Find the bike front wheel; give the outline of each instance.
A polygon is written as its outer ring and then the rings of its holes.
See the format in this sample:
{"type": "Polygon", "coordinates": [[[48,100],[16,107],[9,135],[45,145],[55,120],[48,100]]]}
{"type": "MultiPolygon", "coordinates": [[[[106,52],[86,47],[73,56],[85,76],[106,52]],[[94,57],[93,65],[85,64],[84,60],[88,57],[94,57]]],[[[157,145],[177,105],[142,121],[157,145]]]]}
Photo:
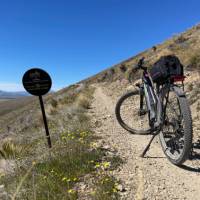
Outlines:
{"type": "Polygon", "coordinates": [[[192,143],[192,120],[190,108],[185,95],[181,88],[173,86],[169,88],[164,88],[161,93],[161,99],[164,118],[163,123],[162,131],[160,133],[160,140],[162,148],[166,156],[173,164],[177,165],[181,165],[188,157],[191,151],[192,143]]]}
{"type": "Polygon", "coordinates": [[[147,109],[146,103],[144,98],[141,98],[141,96],[139,90],[134,90],[136,91],[131,91],[123,95],[118,101],[115,108],[115,112],[117,120],[119,123],[123,128],[131,133],[136,134],[147,134],[151,133],[151,129],[149,125],[149,112],[147,109]],[[143,106],[141,111],[141,102],[143,106]]]}

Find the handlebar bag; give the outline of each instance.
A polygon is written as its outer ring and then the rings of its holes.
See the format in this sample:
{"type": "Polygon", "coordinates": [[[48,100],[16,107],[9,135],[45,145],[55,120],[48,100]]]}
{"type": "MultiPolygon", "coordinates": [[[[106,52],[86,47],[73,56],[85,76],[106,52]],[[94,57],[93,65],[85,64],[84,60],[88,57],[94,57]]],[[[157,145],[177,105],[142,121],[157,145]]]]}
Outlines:
{"type": "Polygon", "coordinates": [[[173,55],[169,55],[167,56],[163,56],[156,62],[154,64],[151,70],[150,69],[150,74],[152,78],[153,82],[160,84],[161,84],[165,83],[168,79],[169,78],[173,76],[183,76],[183,66],[180,61],[178,57],[173,55]]]}

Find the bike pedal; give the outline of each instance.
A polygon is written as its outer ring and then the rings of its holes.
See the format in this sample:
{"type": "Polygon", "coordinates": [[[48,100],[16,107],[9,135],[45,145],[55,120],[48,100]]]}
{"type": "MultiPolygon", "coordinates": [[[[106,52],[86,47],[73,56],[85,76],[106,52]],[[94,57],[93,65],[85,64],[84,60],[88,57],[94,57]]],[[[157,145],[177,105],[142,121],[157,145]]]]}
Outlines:
{"type": "Polygon", "coordinates": [[[140,83],[137,83],[134,85],[140,88],[140,83]]]}

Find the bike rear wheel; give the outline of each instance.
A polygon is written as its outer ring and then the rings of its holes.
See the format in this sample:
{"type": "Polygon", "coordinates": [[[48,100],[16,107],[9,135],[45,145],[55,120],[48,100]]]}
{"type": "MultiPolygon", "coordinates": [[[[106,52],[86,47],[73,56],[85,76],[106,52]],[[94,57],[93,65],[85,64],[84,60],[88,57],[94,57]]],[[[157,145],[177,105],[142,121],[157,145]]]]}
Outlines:
{"type": "Polygon", "coordinates": [[[140,108],[141,96],[139,90],[135,90],[127,93],[122,96],[118,101],[116,105],[115,111],[116,117],[119,123],[123,128],[131,133],[136,134],[147,134],[151,133],[151,129],[149,125],[149,113],[148,113],[146,104],[145,99],[141,100],[143,101],[143,110],[142,114],[140,108]]]}
{"type": "Polygon", "coordinates": [[[163,125],[162,130],[159,135],[162,148],[166,156],[172,163],[176,165],[180,165],[185,162],[189,155],[191,151],[192,145],[192,121],[190,108],[186,98],[182,89],[176,86],[173,86],[169,88],[165,87],[161,92],[161,101],[163,106],[162,110],[164,120],[163,121],[163,125]]]}

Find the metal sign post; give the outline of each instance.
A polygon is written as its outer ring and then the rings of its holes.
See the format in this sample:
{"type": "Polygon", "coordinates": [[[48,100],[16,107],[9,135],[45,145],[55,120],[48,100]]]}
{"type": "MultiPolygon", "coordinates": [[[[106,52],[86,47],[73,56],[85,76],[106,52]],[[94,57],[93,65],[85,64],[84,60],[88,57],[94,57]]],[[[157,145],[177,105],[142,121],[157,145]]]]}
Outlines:
{"type": "Polygon", "coordinates": [[[40,105],[42,113],[46,135],[47,140],[49,148],[51,148],[52,147],[51,140],[48,127],[47,119],[46,117],[44,105],[42,95],[48,93],[51,88],[52,82],[50,77],[48,73],[41,69],[37,68],[34,68],[29,70],[24,74],[22,82],[23,82],[23,85],[27,92],[28,92],[31,94],[39,97],[40,105]]]}
{"type": "Polygon", "coordinates": [[[42,96],[39,96],[39,99],[42,113],[43,117],[44,125],[46,133],[46,136],[49,148],[51,148],[52,147],[51,142],[51,140],[49,132],[48,125],[45,112],[44,105],[43,101],[42,96]]]}

